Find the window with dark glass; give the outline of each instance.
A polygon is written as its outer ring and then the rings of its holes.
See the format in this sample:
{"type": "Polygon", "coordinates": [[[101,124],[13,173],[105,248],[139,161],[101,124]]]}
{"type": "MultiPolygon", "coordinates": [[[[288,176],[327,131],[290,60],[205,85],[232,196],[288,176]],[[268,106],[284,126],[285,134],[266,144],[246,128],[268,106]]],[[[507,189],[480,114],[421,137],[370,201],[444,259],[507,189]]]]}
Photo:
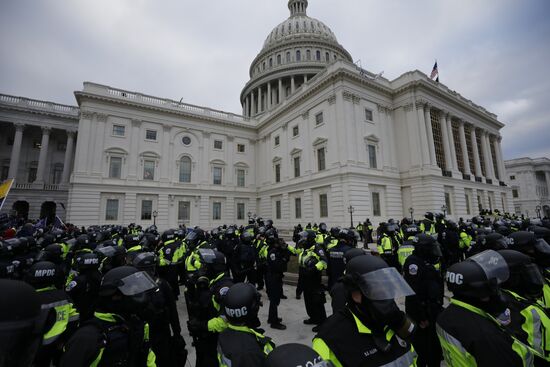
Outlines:
{"type": "Polygon", "coordinates": [[[237,186],[240,187],[245,187],[245,170],[243,169],[238,169],[237,172],[237,186]]]}
{"type": "Polygon", "coordinates": [[[275,136],[274,141],[274,145],[277,146],[280,144],[280,138],[279,136],[275,136]]]}
{"type": "Polygon", "coordinates": [[[281,59],[281,55],[277,55],[277,65],[281,65],[282,61],[281,59]]]}
{"type": "Polygon", "coordinates": [[[300,177],[301,173],[300,170],[300,158],[301,157],[297,156],[293,158],[294,164],[294,177],[300,177]]]}
{"type": "Polygon", "coordinates": [[[190,222],[190,202],[188,201],[179,201],[178,204],[178,221],[190,222]]]}
{"type": "Polygon", "coordinates": [[[519,197],[519,193],[517,189],[513,189],[512,192],[512,194],[513,198],[517,198],[519,197]]]}
{"type": "Polygon", "coordinates": [[[276,219],[281,219],[281,202],[282,201],[278,200],[275,202],[276,206],[276,219]]]}
{"type": "Polygon", "coordinates": [[[317,61],[321,61],[321,51],[317,50],[316,53],[316,59],[317,61]]]}
{"type": "Polygon", "coordinates": [[[296,219],[300,219],[301,217],[301,198],[297,197],[299,198],[295,198],[295,217],[296,219]]]}
{"type": "Polygon", "coordinates": [[[185,183],[190,183],[191,181],[191,173],[192,163],[190,158],[186,156],[185,156],[181,158],[180,163],[179,181],[185,183]]]}
{"type": "Polygon", "coordinates": [[[306,58],[308,61],[311,60],[311,52],[310,50],[306,50],[306,58]]]}
{"type": "Polygon", "coordinates": [[[452,215],[451,194],[446,192],[445,195],[445,205],[447,208],[447,214],[452,215]]]}
{"type": "Polygon", "coordinates": [[[291,62],[291,56],[290,52],[287,52],[286,55],[286,62],[289,63],[291,62]]]}
{"type": "Polygon", "coordinates": [[[377,167],[376,148],[376,146],[374,145],[370,145],[369,143],[368,147],[369,161],[370,168],[376,169],[377,167]]]}
{"type": "Polygon", "coordinates": [[[37,172],[37,168],[35,167],[30,167],[28,173],[28,183],[33,183],[36,179],[37,172]]]}
{"type": "Polygon", "coordinates": [[[275,182],[280,182],[281,178],[281,168],[280,164],[276,164],[275,167],[275,182]]]}
{"type": "Polygon", "coordinates": [[[299,126],[297,125],[293,127],[293,137],[295,137],[299,135],[299,126]]]}
{"type": "Polygon", "coordinates": [[[141,220],[151,220],[152,216],[152,204],[153,204],[152,200],[142,200],[141,205],[141,220]]]}
{"type": "Polygon", "coordinates": [[[109,177],[112,178],[121,178],[121,174],[122,158],[120,157],[110,157],[109,172],[109,177]]]}
{"type": "Polygon", "coordinates": [[[152,140],[156,141],[157,139],[157,131],[155,130],[146,130],[146,140],[152,140]]]}
{"type": "Polygon", "coordinates": [[[365,109],[365,117],[367,121],[373,121],[373,111],[369,109],[365,109]]]}
{"type": "Polygon", "coordinates": [[[112,135],[117,136],[121,136],[121,137],[125,135],[125,126],[123,125],[113,125],[113,128],[112,135]]]}
{"type": "Polygon", "coordinates": [[[272,68],[273,66],[273,60],[271,57],[269,60],[269,67],[272,68]]]}
{"type": "Polygon", "coordinates": [[[242,153],[246,152],[245,151],[245,145],[243,144],[237,144],[237,152],[242,153]]]}
{"type": "Polygon", "coordinates": [[[319,125],[323,123],[324,121],[324,116],[322,112],[321,112],[317,114],[316,115],[315,117],[316,125],[319,125]]]}
{"type": "Polygon", "coordinates": [[[321,218],[328,217],[328,198],[327,194],[322,194],[319,196],[320,208],[320,216],[321,218]]]}
{"type": "Polygon", "coordinates": [[[117,199],[107,199],[106,203],[105,220],[110,221],[114,221],[118,220],[118,212],[119,200],[117,199]]]}
{"type": "Polygon", "coordinates": [[[243,203],[237,203],[237,219],[240,220],[244,220],[245,218],[245,204],[243,203]]]}
{"type": "Polygon", "coordinates": [[[220,167],[213,167],[213,184],[216,185],[221,185],[222,183],[222,168],[220,167]]]}
{"type": "Polygon", "coordinates": [[[317,150],[318,166],[318,170],[321,171],[325,170],[326,167],[325,162],[325,149],[324,147],[317,150]]]}
{"type": "Polygon", "coordinates": [[[220,140],[215,140],[214,143],[214,149],[221,150],[223,147],[223,142],[220,140]]]}
{"type": "Polygon", "coordinates": [[[372,192],[372,200],[373,216],[381,216],[380,196],[381,195],[377,192],[372,192]]]}
{"type": "Polygon", "coordinates": [[[213,205],[213,220],[221,220],[221,202],[214,202],[213,205]]]}
{"type": "Polygon", "coordinates": [[[296,52],[296,61],[301,61],[301,52],[302,51],[298,50],[296,52]]]}
{"type": "Polygon", "coordinates": [[[146,180],[154,180],[155,162],[154,160],[145,160],[144,163],[143,179],[146,180]]]}

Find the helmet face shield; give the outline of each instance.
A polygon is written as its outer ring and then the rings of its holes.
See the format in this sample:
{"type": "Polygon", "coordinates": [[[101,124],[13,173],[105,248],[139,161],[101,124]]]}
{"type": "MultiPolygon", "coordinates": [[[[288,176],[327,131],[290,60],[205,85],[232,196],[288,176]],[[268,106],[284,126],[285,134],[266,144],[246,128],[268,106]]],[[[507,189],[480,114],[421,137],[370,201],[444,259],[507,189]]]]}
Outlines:
{"type": "Polygon", "coordinates": [[[363,274],[359,278],[357,284],[364,296],[368,299],[373,301],[392,300],[399,297],[410,296],[416,294],[395,268],[391,267],[387,267],[363,274]]]}
{"type": "Polygon", "coordinates": [[[216,256],[214,250],[210,249],[199,249],[199,255],[203,261],[207,264],[211,264],[215,262],[216,256]]]}
{"type": "Polygon", "coordinates": [[[485,274],[488,280],[496,279],[498,285],[508,280],[509,276],[509,269],[506,261],[502,255],[497,252],[493,250],[486,250],[467,259],[475,262],[481,267],[485,274]]]}
{"type": "Polygon", "coordinates": [[[534,246],[536,251],[538,254],[542,254],[546,256],[550,256],[550,246],[545,240],[541,238],[542,239],[537,239],[537,240],[534,246]]]}
{"type": "Polygon", "coordinates": [[[120,284],[118,288],[124,296],[135,296],[146,292],[155,289],[157,286],[153,279],[145,271],[140,271],[121,279],[120,284]]]}
{"type": "Polygon", "coordinates": [[[538,298],[541,294],[545,283],[545,281],[537,265],[533,263],[525,265],[524,266],[521,273],[521,276],[523,279],[522,283],[525,287],[525,291],[534,296],[538,298]]]}

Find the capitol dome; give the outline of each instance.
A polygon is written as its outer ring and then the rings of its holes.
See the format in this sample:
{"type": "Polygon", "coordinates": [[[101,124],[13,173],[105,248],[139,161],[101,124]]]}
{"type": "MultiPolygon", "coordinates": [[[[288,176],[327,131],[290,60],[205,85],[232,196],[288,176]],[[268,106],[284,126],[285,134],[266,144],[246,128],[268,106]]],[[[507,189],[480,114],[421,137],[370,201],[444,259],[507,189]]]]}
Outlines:
{"type": "Polygon", "coordinates": [[[352,62],[352,58],[345,48],[339,44],[336,37],[330,28],[320,21],[307,15],[308,0],[289,0],[288,5],[290,12],[290,17],[275,27],[268,35],[261,50],[251,64],[250,69],[250,80],[243,89],[241,96],[241,102],[243,109],[243,115],[248,116],[260,115],[281,103],[305,83],[336,60],[344,60],[352,62]]]}

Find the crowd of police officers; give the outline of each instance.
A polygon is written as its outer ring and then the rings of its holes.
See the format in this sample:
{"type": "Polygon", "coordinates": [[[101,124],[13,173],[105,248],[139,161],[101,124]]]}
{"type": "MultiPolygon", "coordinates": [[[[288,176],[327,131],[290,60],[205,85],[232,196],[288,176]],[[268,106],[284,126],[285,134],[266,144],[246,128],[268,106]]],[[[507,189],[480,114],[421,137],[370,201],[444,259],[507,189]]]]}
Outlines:
{"type": "Polygon", "coordinates": [[[326,223],[295,227],[292,246],[283,240],[271,220],[251,219],[247,226],[224,226],[208,231],[182,226],[159,233],[155,225],[144,229],[137,225],[48,228],[38,228],[29,222],[16,228],[7,226],[0,231],[0,366],[185,366],[187,359],[187,345],[183,337],[176,302],[183,298],[188,312],[187,326],[196,354],[196,366],[268,367],[327,366],[440,366],[442,359],[450,366],[547,366],[550,358],[550,220],[527,219],[496,212],[484,212],[479,216],[456,223],[441,214],[427,213],[422,221],[390,219],[376,228],[368,220],[354,228],[327,227],[326,223]],[[283,279],[291,256],[296,256],[299,267],[296,298],[303,298],[308,318],[302,321],[316,333],[311,347],[291,343],[277,347],[265,333],[257,314],[262,304],[259,291],[265,287],[269,303],[268,323],[272,329],[286,329],[277,309],[284,296],[283,279]],[[332,315],[327,318],[325,307],[327,290],[331,297],[332,315]],[[400,309],[396,301],[405,298],[405,310],[400,309]],[[445,296],[445,282],[453,297],[445,296]],[[376,249],[368,249],[368,244],[376,242],[376,249]]]}

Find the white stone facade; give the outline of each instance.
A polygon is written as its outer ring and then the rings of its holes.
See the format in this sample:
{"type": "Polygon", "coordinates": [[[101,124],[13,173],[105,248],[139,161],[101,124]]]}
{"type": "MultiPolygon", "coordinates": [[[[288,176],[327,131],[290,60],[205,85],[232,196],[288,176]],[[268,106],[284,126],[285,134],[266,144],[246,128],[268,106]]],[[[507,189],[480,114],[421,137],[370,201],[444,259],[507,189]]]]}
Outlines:
{"type": "Polygon", "coordinates": [[[537,210],[540,210],[541,218],[545,216],[550,217],[550,199],[549,195],[550,189],[550,158],[538,158],[534,159],[528,158],[519,158],[505,161],[506,168],[510,185],[512,188],[512,195],[514,207],[514,211],[519,214],[527,214],[532,217],[539,216],[537,210]]]}
{"type": "Polygon", "coordinates": [[[249,212],[275,221],[280,228],[291,228],[295,223],[326,222],[330,225],[350,225],[348,207],[353,206],[354,222],[371,218],[375,223],[388,218],[410,216],[409,207],[419,219],[427,211],[440,211],[445,204],[451,217],[472,216],[481,208],[511,210],[511,190],[506,186],[507,178],[502,158],[500,130],[504,125],[491,113],[417,71],[409,72],[391,81],[356,67],[347,51],[340,45],[328,27],[306,14],[307,0],[290,0],[291,16],[272,31],[251,67],[249,81],[241,92],[242,116],[87,82],[82,91],[75,93],[80,111],[74,167],[69,187],[67,220],[78,225],[136,222],[146,226],[155,222],[163,229],[183,223],[210,228],[225,223],[245,224],[249,212]]]}

